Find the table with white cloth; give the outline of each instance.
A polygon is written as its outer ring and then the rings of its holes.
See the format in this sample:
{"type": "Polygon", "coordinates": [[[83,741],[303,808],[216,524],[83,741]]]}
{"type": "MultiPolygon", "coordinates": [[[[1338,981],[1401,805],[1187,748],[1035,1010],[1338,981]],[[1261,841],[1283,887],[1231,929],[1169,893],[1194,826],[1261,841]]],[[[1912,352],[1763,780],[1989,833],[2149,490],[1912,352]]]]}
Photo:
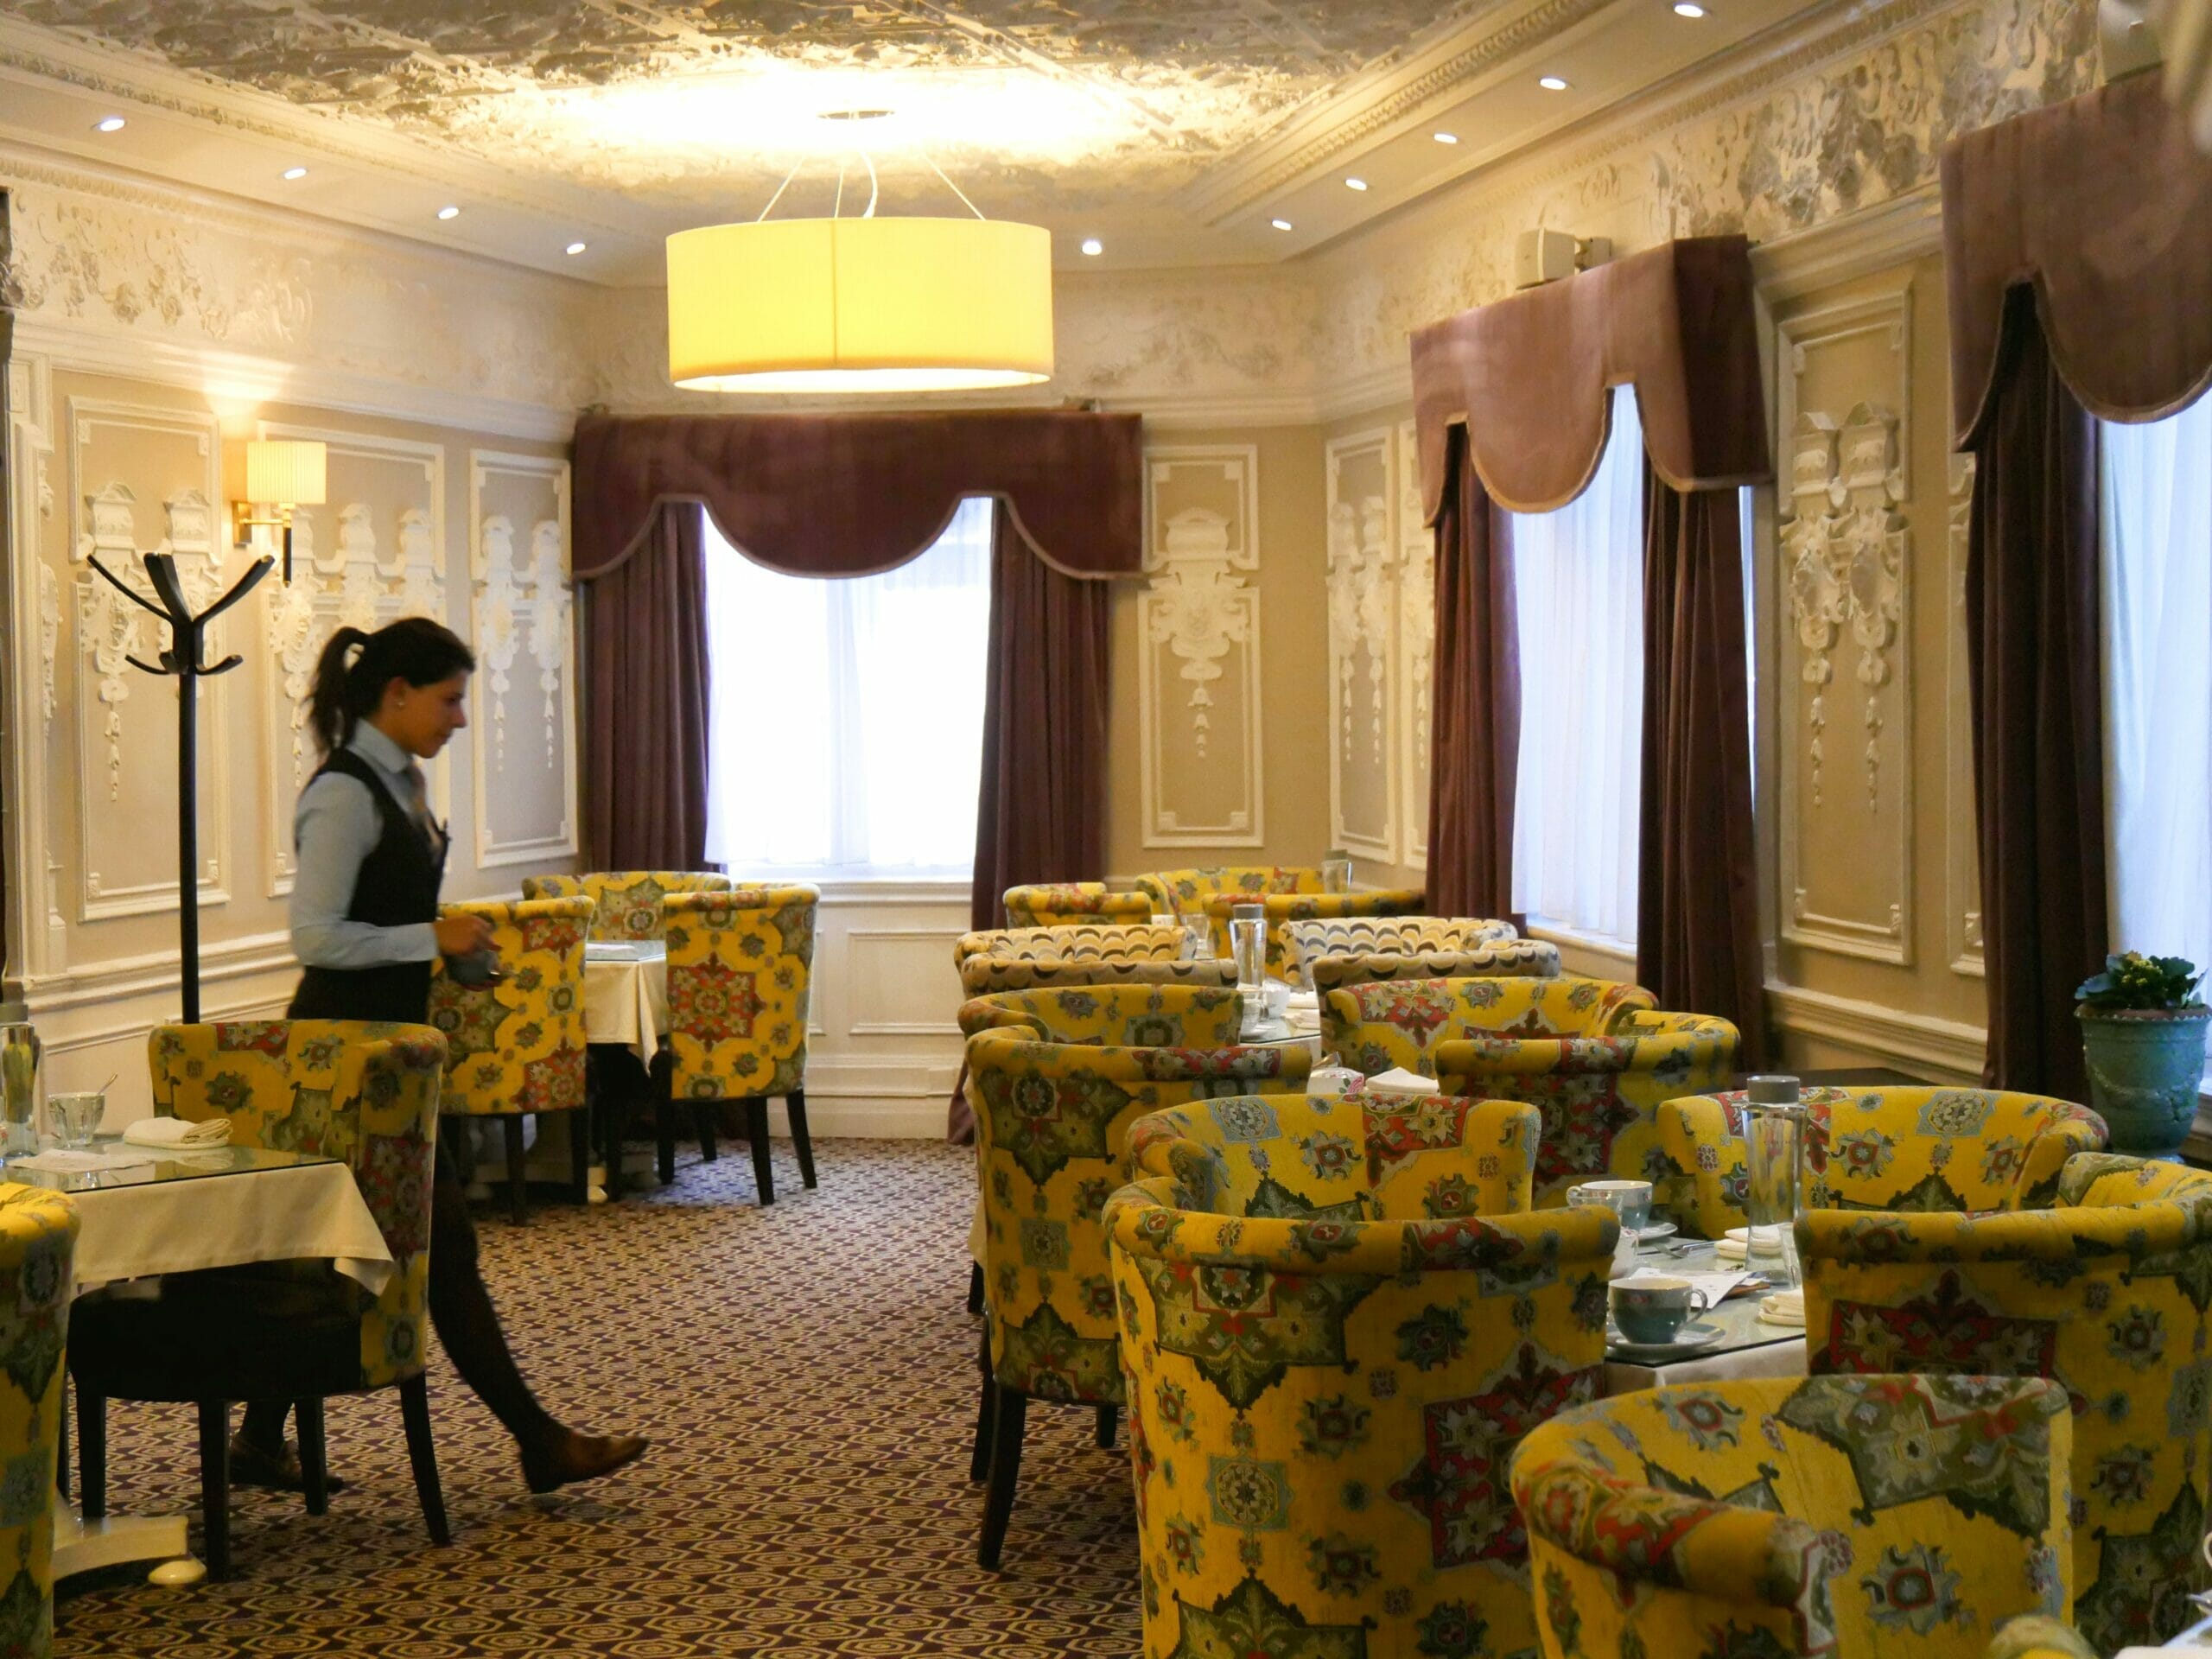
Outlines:
{"type": "MultiPolygon", "coordinates": [[[[1696,1322],[1719,1326],[1724,1335],[1709,1346],[1679,1358],[1658,1362],[1618,1357],[1609,1348],[1605,1370],[1605,1393],[1611,1395],[1659,1386],[1738,1379],[1802,1376],[1808,1373],[1808,1359],[1803,1325],[1775,1325],[1760,1317],[1761,1294],[1733,1295],[1697,1316],[1696,1322]]],[[[1714,1245],[1702,1241],[1669,1242],[1661,1248],[1638,1251],[1637,1265],[1643,1272],[1688,1275],[1726,1269],[1730,1265],[1718,1260],[1714,1245]]],[[[1761,1256],[1756,1265],[1765,1267],[1777,1259],[1761,1256]]]]}
{"type": "MultiPolygon", "coordinates": [[[[55,1171],[9,1160],[5,1179],[67,1193],[80,1218],[72,1268],[75,1294],[175,1272],[302,1258],[327,1260],[372,1294],[379,1294],[395,1269],[394,1260],[347,1165],[334,1159],[238,1146],[187,1152],[137,1148],[103,1136],[92,1149],[104,1167],[55,1171]]],[[[86,1522],[57,1494],[53,1566],[55,1579],[122,1562],[161,1560],[163,1582],[190,1582],[201,1575],[197,1563],[187,1560],[185,1516],[109,1517],[86,1522]]]]}
{"type": "Polygon", "coordinates": [[[604,1201],[609,1189],[620,1182],[608,1179],[611,1164],[619,1176],[623,1124],[628,1112],[625,1096],[634,1097],[649,1081],[652,1067],[669,1027],[665,946],[663,941],[594,941],[585,945],[584,1012],[587,1042],[604,1056],[620,1050],[635,1058],[641,1074],[624,1075],[628,1067],[594,1065],[603,1098],[616,1109],[607,1113],[602,1160],[591,1167],[589,1197],[593,1202],[604,1201]]]}

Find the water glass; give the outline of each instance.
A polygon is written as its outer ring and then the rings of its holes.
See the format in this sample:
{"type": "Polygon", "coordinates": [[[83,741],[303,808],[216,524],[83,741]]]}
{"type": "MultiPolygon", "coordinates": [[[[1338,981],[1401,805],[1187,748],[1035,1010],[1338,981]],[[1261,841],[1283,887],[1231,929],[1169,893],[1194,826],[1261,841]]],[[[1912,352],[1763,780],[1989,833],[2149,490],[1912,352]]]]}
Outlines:
{"type": "Polygon", "coordinates": [[[48,1097],[48,1111],[59,1143],[66,1148],[80,1149],[90,1146],[101,1123],[105,1110],[105,1091],[55,1092],[48,1097]]]}
{"type": "Polygon", "coordinates": [[[34,1127],[41,1047],[35,1028],[27,1024],[10,1023],[0,1027],[0,1131],[4,1131],[4,1144],[0,1144],[0,1153],[29,1153],[37,1149],[34,1127]]]}
{"type": "Polygon", "coordinates": [[[1237,904],[1232,907],[1230,925],[1231,949],[1243,1011],[1243,1027],[1248,1033],[1265,1020],[1268,1013],[1265,984],[1265,909],[1260,904],[1237,904]]]}
{"type": "Polygon", "coordinates": [[[1801,1169],[1807,1111],[1797,1077],[1783,1074],[1751,1077],[1743,1112],[1746,1160],[1747,1249],[1755,1251],[1779,1249],[1786,1288],[1802,1283],[1794,1239],[1794,1224],[1802,1199],[1801,1169]]]}
{"type": "Polygon", "coordinates": [[[1342,849],[1332,849],[1325,855],[1321,867],[1323,888],[1325,893],[1335,894],[1348,893],[1351,887],[1351,861],[1349,853],[1342,849]]]}

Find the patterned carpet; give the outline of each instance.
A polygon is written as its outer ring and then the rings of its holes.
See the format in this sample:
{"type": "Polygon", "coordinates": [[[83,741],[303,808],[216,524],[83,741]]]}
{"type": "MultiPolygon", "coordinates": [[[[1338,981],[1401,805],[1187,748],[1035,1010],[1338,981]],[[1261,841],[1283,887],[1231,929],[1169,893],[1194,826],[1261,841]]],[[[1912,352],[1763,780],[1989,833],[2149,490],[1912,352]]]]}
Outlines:
{"type": "MultiPolygon", "coordinates": [[[[984,1573],[973,1560],[981,1493],[966,1478],[975,1405],[976,1321],[963,1312],[972,1154],[931,1142],[823,1142],[820,1189],[804,1192],[785,1143],[777,1145],[777,1204],[758,1210],[742,1147],[709,1166],[684,1155],[672,1189],[587,1211],[547,1204],[521,1229],[480,1217],[488,1278],[526,1372],[550,1408],[579,1427],[647,1433],[655,1446],[633,1469],[548,1500],[529,1497],[499,1427],[437,1360],[430,1386],[454,1546],[429,1545],[409,1478],[396,1395],[330,1402],[331,1465],[352,1484],[316,1521],[292,1497],[241,1492],[232,1505],[236,1580],[179,1591],[149,1587],[137,1573],[62,1591],[56,1656],[376,1656],[380,1659],[616,1655],[641,1659],[769,1653],[798,1656],[955,1655],[986,1659],[1135,1655],[1140,1642],[1133,1515],[1125,1451],[1096,1450],[1087,1410],[1034,1409],[1003,1575],[984,1573]]],[[[118,1403],[111,1408],[111,1503],[117,1513],[175,1512],[197,1504],[190,1413],[118,1403]]]]}

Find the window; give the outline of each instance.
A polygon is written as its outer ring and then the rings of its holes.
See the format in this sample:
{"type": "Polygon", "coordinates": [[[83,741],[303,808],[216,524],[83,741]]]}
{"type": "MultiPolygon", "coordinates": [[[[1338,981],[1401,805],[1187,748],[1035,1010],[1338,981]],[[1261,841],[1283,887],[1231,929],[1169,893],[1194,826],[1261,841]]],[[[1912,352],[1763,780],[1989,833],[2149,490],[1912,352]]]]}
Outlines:
{"type": "Polygon", "coordinates": [[[1643,475],[1642,433],[1632,388],[1620,387],[1613,394],[1611,436],[1594,479],[1577,499],[1551,514],[1512,516],[1518,632],[1522,649],[1522,707],[1511,884],[1514,906],[1535,920],[1632,946],[1637,922],[1643,656],[1643,475]]]}
{"type": "Polygon", "coordinates": [[[2101,428],[2101,578],[2106,735],[2107,868],[2113,947],[2212,964],[2212,397],[2203,397],[2177,416],[2145,424],[2106,424],[2101,428]]]}
{"type": "Polygon", "coordinates": [[[711,690],[707,857],[739,874],[966,875],[972,870],[983,715],[994,505],[980,499],[963,501],[934,544],[909,563],[873,576],[831,579],[786,576],[748,560],[707,523],[705,556],[711,690]]]}

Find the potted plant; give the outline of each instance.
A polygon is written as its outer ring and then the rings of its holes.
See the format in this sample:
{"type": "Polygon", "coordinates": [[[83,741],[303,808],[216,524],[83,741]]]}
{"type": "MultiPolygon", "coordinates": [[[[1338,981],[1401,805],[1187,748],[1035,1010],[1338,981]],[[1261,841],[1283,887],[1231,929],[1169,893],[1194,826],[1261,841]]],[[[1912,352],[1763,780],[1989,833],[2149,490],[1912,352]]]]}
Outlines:
{"type": "Polygon", "coordinates": [[[2202,976],[2192,963],[2178,957],[2149,957],[2137,951],[2107,957],[2104,970],[2085,981],[2076,990],[2093,1107],[2107,1122],[2112,1150],[2143,1156],[2174,1157],[2192,1126],[2206,1061],[2206,1031],[2212,1012],[2196,995],[2202,976]]]}

